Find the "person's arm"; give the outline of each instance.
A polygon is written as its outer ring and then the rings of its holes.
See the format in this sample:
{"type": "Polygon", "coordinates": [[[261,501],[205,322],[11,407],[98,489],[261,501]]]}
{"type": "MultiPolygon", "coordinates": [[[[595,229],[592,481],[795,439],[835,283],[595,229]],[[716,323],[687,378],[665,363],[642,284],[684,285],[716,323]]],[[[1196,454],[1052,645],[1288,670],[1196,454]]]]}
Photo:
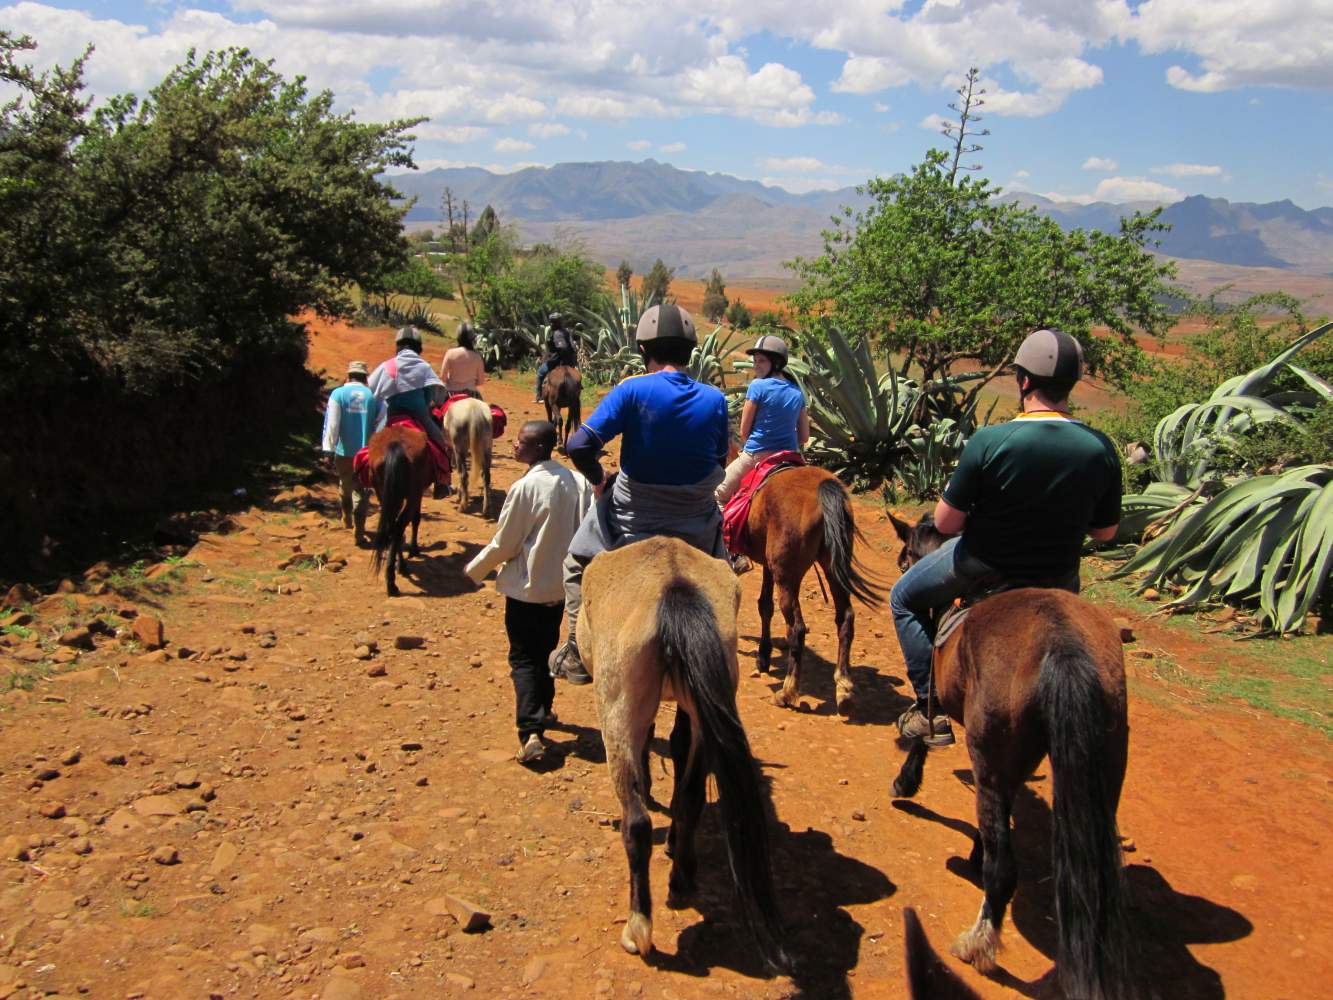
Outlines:
{"type": "Polygon", "coordinates": [[[329,454],[334,454],[340,430],[341,410],[334,396],[331,395],[327,404],[322,437],[322,452],[329,454]]]}
{"type": "Polygon", "coordinates": [[[446,352],[444,356],[440,373],[441,380],[447,385],[454,381],[452,374],[453,363],[452,350],[446,352]]]}
{"type": "Polygon", "coordinates": [[[754,400],[747,398],[744,403],[741,418],[739,435],[742,449],[752,433],[759,406],[754,400]]]}
{"type": "Polygon", "coordinates": [[[1117,533],[1119,528],[1119,523],[1097,528],[1089,528],[1088,535],[1093,539],[1100,542],[1109,541],[1113,540],[1117,533]]]}
{"type": "Polygon", "coordinates": [[[479,387],[486,382],[487,378],[484,359],[478,352],[475,356],[476,380],[475,385],[479,387]]]}
{"type": "Polygon", "coordinates": [[[1118,530],[1121,513],[1121,501],[1122,479],[1119,452],[1108,438],[1103,438],[1103,445],[1107,463],[1107,484],[1094,508],[1088,534],[1093,539],[1100,542],[1113,540],[1118,530]]]}
{"type": "Polygon", "coordinates": [[[797,423],[797,438],[799,446],[804,446],[808,441],[810,437],[810,425],[808,408],[803,406],[799,413],[797,423]]]}
{"type": "Polygon", "coordinates": [[[566,443],[567,454],[577,470],[595,487],[600,485],[605,477],[598,456],[603,444],[595,433],[585,423],[569,437],[566,443]]]}
{"type": "Polygon", "coordinates": [[[941,499],[937,503],[934,513],[934,521],[935,527],[942,535],[949,536],[960,534],[965,526],[967,513],[951,506],[947,501],[941,499]]]}
{"type": "Polygon", "coordinates": [[[520,554],[531,527],[532,517],[532,498],[528,497],[520,481],[507,494],[497,521],[497,530],[491,542],[479,552],[465,568],[465,573],[478,584],[495,568],[520,554]]]}

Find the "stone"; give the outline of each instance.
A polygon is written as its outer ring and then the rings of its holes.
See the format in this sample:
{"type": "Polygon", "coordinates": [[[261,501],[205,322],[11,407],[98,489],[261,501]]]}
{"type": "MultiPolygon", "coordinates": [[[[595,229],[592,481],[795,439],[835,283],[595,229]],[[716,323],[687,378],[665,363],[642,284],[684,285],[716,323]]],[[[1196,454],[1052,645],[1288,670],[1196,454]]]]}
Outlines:
{"type": "Polygon", "coordinates": [[[396,649],[403,650],[409,650],[422,648],[425,644],[425,639],[421,636],[406,634],[398,634],[394,640],[394,645],[396,649]]]}
{"type": "Polygon", "coordinates": [[[1155,655],[1152,651],[1145,649],[1134,649],[1129,652],[1130,657],[1147,661],[1155,659],[1155,655]]]}
{"type": "Polygon", "coordinates": [[[72,766],[80,762],[82,756],[81,751],[77,748],[73,748],[65,751],[60,758],[61,765],[72,766]]]}
{"type": "Polygon", "coordinates": [[[1140,595],[1143,600],[1153,602],[1160,600],[1160,594],[1157,589],[1149,587],[1144,590],[1140,595]]]}
{"type": "Polygon", "coordinates": [[[372,677],[381,677],[387,675],[387,669],[383,663],[375,662],[368,665],[365,671],[367,676],[372,677]]]}
{"type": "Polygon", "coordinates": [[[0,628],[21,627],[30,625],[34,620],[33,615],[20,611],[16,611],[0,619],[0,628]]]}
{"type": "Polygon", "coordinates": [[[89,854],[93,851],[93,846],[91,840],[85,836],[73,838],[69,845],[70,849],[77,855],[84,856],[89,854]]]}
{"type": "Polygon", "coordinates": [[[343,968],[351,970],[365,967],[365,960],[362,954],[358,952],[347,952],[340,956],[340,963],[343,968]]]}
{"type": "Polygon", "coordinates": [[[39,768],[35,771],[34,776],[37,780],[44,782],[48,782],[59,778],[61,773],[58,769],[50,767],[39,768]]]}
{"type": "Polygon", "coordinates": [[[182,810],[182,805],[180,801],[169,795],[149,795],[136,800],[133,804],[134,810],[142,816],[170,816],[179,814],[182,810]]]}
{"type": "Polygon", "coordinates": [[[50,657],[52,663],[60,665],[72,663],[77,661],[81,654],[81,650],[69,647],[61,647],[53,652],[50,657]]]}
{"type": "Polygon", "coordinates": [[[170,662],[171,656],[163,649],[158,649],[151,652],[146,653],[136,658],[135,662],[144,665],[150,665],[170,662]]]}
{"type": "Polygon", "coordinates": [[[253,923],[247,929],[247,937],[251,945],[258,946],[265,946],[276,942],[280,936],[279,930],[273,926],[260,923],[253,923]]]}
{"type": "Polygon", "coordinates": [[[374,654],[370,646],[364,644],[356,646],[353,652],[353,656],[359,660],[368,660],[372,658],[374,654]]]}
{"type": "Polygon", "coordinates": [[[30,850],[25,839],[16,835],[12,835],[0,840],[0,860],[7,861],[26,861],[31,859],[30,850]]]}
{"type": "Polygon", "coordinates": [[[92,635],[89,629],[85,627],[78,627],[64,632],[56,639],[59,645],[73,649],[92,650],[94,646],[92,635]]]}
{"type": "Polygon", "coordinates": [[[66,808],[63,803],[53,801],[44,803],[39,808],[39,814],[45,818],[52,819],[62,819],[66,814],[66,808]]]}
{"type": "Polygon", "coordinates": [[[460,973],[452,972],[446,972],[446,978],[449,983],[454,986],[464,990],[471,990],[475,988],[475,981],[471,978],[460,973]]]}
{"type": "Polygon", "coordinates": [[[378,641],[367,632],[359,632],[354,638],[353,643],[354,647],[365,646],[373,653],[379,651],[378,641]]]}
{"type": "Polygon", "coordinates": [[[184,769],[176,773],[174,779],[177,788],[192,789],[199,787],[200,779],[197,770],[191,769],[184,769]]]}
{"type": "Polygon", "coordinates": [[[151,855],[151,860],[160,865],[169,866],[179,863],[179,855],[177,849],[169,845],[163,845],[156,848],[151,855]]]}
{"type": "Polygon", "coordinates": [[[7,591],[3,602],[6,607],[17,609],[33,603],[40,598],[40,592],[30,585],[25,583],[17,583],[7,591]]]}
{"type": "Polygon", "coordinates": [[[490,927],[491,921],[491,915],[475,904],[458,896],[448,895],[442,897],[448,913],[453,916],[465,933],[477,933],[490,927]]]}
{"type": "Polygon", "coordinates": [[[312,945],[330,945],[336,943],[339,938],[337,928],[330,926],[318,926],[309,929],[298,935],[298,943],[312,945]]]}
{"type": "Polygon", "coordinates": [[[524,967],[521,981],[524,986],[533,984],[539,980],[548,967],[548,960],[542,956],[536,956],[528,961],[524,967]]]}
{"type": "Polygon", "coordinates": [[[112,751],[103,755],[102,759],[104,763],[110,766],[124,766],[126,763],[126,757],[124,753],[112,751]]]}
{"type": "Polygon", "coordinates": [[[851,814],[851,818],[855,821],[860,822],[866,822],[866,814],[860,810],[854,810],[851,814]]]}
{"type": "Polygon", "coordinates": [[[142,614],[133,619],[131,627],[134,637],[145,651],[152,651],[162,648],[165,644],[164,629],[161,620],[151,615],[142,614]]]}
{"type": "Polygon", "coordinates": [[[352,979],[343,975],[333,975],[325,984],[320,994],[320,1000],[361,1000],[363,995],[360,985],[352,979]]]}

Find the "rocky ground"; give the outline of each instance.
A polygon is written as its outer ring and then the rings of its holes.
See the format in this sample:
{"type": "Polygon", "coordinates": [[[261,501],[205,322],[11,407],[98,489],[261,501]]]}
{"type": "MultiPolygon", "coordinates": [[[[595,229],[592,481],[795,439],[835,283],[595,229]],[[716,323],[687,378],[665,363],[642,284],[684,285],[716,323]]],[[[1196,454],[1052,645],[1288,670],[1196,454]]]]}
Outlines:
{"type": "MultiPolygon", "coordinates": [[[[627,902],[626,868],[590,688],[560,688],[551,752],[539,768],[518,766],[499,596],[467,582],[461,567],[490,536],[491,523],[428,499],[421,557],[400,580],[405,596],[390,601],[333,513],[333,490],[326,486],[279,495],[243,513],[182,526],[202,533],[182,558],[147,567],[98,566],[54,595],[16,594],[11,602],[33,607],[4,619],[0,706],[0,997],[294,997],[333,1000],[466,996],[508,998],[903,997],[901,907],[913,904],[940,949],[974,917],[981,896],[965,863],[973,817],[967,756],[961,745],[930,756],[924,790],[914,803],[894,802],[887,788],[901,757],[891,738],[905,680],[886,612],[861,612],[853,659],[860,707],[849,721],[832,712],[833,621],[812,578],[805,592],[815,679],[798,713],[771,704],[776,679],[753,673],[758,573],[743,578],[741,710],[777,806],[776,865],[784,918],[802,965],[797,979],[766,979],[732,911],[721,841],[711,807],[704,822],[700,896],[692,908],[666,910],[665,814],[660,813],[653,867],[658,954],[647,964],[616,945],[627,902]]],[[[1201,663],[1218,649],[1131,615],[1132,759],[1120,816],[1144,977],[1163,997],[1311,997],[1325,993],[1333,968],[1328,942],[1333,791],[1327,743],[1296,724],[1190,700],[1151,669],[1156,656],[1201,663]]],[[[1049,771],[1044,765],[1017,806],[1016,841],[1023,874],[996,979],[952,963],[984,996],[1049,996],[1054,943],[1049,867],[1049,771]]],[[[874,561],[892,579],[891,534],[876,506],[859,505],[874,561]]],[[[522,389],[497,384],[489,394],[511,410],[511,429],[532,410],[522,389]]],[[[498,490],[521,472],[499,444],[498,490]]],[[[665,797],[670,764],[654,757],[652,768],[665,797]]]]}

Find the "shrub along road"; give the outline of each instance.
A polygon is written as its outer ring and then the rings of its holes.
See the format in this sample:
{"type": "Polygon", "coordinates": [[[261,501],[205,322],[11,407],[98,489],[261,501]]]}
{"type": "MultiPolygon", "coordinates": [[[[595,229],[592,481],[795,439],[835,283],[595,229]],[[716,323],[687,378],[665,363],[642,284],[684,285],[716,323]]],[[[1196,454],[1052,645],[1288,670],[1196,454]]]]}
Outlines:
{"type": "MultiPolygon", "coordinates": [[[[964,746],[932,754],[917,802],[895,805],[887,789],[901,757],[892,739],[905,681],[888,614],[860,611],[852,661],[861,704],[850,722],[833,715],[830,661],[837,637],[813,579],[804,588],[814,687],[796,713],[771,704],[776,679],[753,673],[758,573],[743,577],[741,710],[777,807],[776,876],[794,951],[805,963],[800,980],[765,980],[733,916],[717,819],[710,806],[702,835],[701,894],[694,907],[668,911],[661,811],[653,871],[658,958],[649,966],[618,948],[628,884],[590,688],[560,687],[549,762],[535,772],[517,766],[500,597],[466,583],[461,566],[490,537],[491,523],[429,499],[421,533],[424,554],[400,581],[406,596],[390,601],[335,516],[330,486],[282,494],[204,533],[183,565],[106,579],[38,604],[29,623],[12,627],[0,674],[45,674],[52,656],[45,636],[67,635],[64,671],[0,696],[0,996],[407,998],[438,996],[624,998],[903,996],[901,907],[914,904],[940,950],[973,919],[981,898],[965,865],[974,813],[964,746]],[[484,930],[465,934],[470,905],[490,915],[484,930]]],[[[1131,760],[1120,816],[1143,969],[1163,997],[1306,997],[1323,993],[1333,962],[1317,931],[1333,912],[1324,843],[1333,824],[1329,744],[1306,726],[1199,699],[1175,672],[1216,670],[1221,640],[1192,636],[1130,611],[1131,760]]],[[[1016,843],[1022,874],[997,981],[948,961],[985,996],[1046,995],[1054,945],[1049,859],[1049,769],[1043,764],[1017,807],[1016,843]]],[[[892,579],[892,534],[878,509],[858,504],[875,563],[892,579]]],[[[511,410],[510,432],[533,413],[523,376],[486,394],[511,410]]],[[[347,331],[340,348],[374,361],[385,334],[347,331]]],[[[499,444],[496,486],[507,487],[522,470],[499,444]]],[[[667,797],[669,764],[651,762],[658,794],[667,797]]]]}

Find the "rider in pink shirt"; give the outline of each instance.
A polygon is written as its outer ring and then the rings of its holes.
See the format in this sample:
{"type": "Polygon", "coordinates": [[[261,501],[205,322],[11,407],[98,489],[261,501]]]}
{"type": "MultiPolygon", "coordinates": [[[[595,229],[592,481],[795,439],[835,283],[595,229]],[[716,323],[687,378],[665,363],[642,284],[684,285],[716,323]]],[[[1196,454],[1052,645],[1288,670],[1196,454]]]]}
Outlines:
{"type": "Polygon", "coordinates": [[[445,353],[441,371],[447,394],[465,393],[476,398],[480,398],[478,387],[487,380],[483,358],[475,349],[475,336],[470,324],[462,323],[458,332],[458,345],[445,353]]]}

